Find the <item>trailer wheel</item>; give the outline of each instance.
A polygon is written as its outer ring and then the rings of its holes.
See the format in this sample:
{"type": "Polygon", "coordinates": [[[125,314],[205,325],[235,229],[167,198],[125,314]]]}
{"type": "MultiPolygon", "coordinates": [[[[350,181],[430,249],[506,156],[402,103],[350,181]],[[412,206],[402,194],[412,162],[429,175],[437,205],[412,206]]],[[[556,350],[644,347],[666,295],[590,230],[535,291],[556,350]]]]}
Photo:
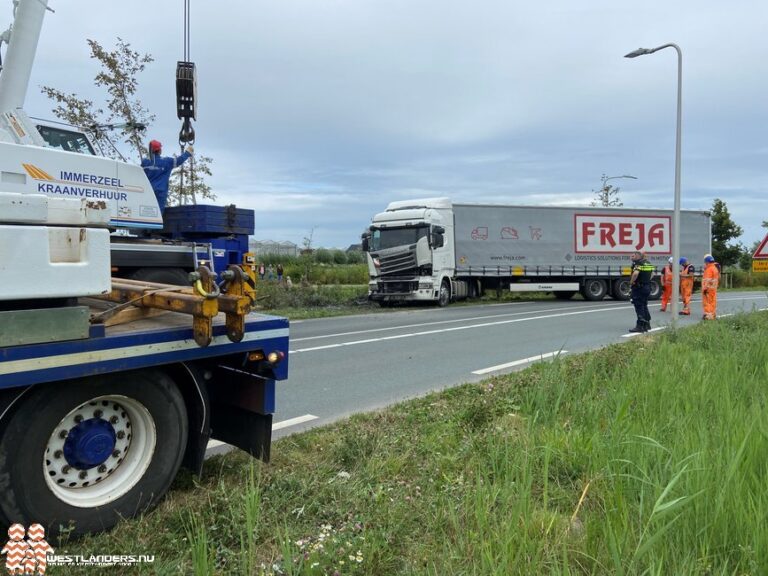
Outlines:
{"type": "Polygon", "coordinates": [[[188,272],[180,268],[139,268],[130,277],[135,280],[180,286],[186,286],[190,285],[188,278],[188,272]]]}
{"type": "Polygon", "coordinates": [[[476,279],[469,279],[468,282],[468,299],[476,299],[480,298],[482,294],[482,290],[480,280],[476,279]]]}
{"type": "Polygon", "coordinates": [[[449,284],[447,280],[443,280],[440,288],[438,300],[438,304],[440,307],[444,307],[448,305],[450,301],[450,289],[449,284]]]}
{"type": "Polygon", "coordinates": [[[178,471],[187,442],[187,415],[182,395],[174,383],[160,371],[143,371],[101,376],[32,390],[12,417],[0,439],[0,509],[8,521],[25,523],[38,522],[55,534],[61,526],[73,525],[75,535],[110,529],[122,518],[131,517],[148,509],[164,495],[178,471]]]}
{"type": "Polygon", "coordinates": [[[581,290],[582,295],[586,300],[593,301],[600,301],[607,295],[607,286],[605,281],[600,279],[589,278],[585,280],[581,290]]]}
{"type": "Polygon", "coordinates": [[[628,301],[631,296],[631,290],[629,278],[624,277],[614,280],[612,286],[612,294],[614,299],[621,301],[628,301]]]}
{"type": "Polygon", "coordinates": [[[653,278],[650,283],[650,291],[648,299],[651,300],[656,300],[660,299],[662,292],[662,288],[658,278],[653,278]]]}

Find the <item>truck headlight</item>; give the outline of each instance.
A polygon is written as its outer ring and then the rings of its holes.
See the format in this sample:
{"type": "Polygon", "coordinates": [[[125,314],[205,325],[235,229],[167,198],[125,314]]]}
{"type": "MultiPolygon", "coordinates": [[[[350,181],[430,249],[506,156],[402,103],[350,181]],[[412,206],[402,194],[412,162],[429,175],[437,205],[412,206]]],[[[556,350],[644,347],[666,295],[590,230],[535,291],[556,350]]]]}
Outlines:
{"type": "Polygon", "coordinates": [[[419,289],[432,289],[433,285],[433,283],[431,282],[419,282],[419,289]]]}

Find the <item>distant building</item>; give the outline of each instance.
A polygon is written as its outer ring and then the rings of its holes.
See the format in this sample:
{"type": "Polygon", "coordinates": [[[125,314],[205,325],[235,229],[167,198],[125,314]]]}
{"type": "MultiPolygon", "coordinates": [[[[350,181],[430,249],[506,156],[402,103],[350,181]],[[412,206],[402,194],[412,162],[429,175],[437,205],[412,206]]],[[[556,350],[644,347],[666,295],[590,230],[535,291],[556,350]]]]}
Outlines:
{"type": "Polygon", "coordinates": [[[346,250],[346,252],[361,252],[362,250],[362,244],[351,244],[346,250]]]}
{"type": "Polygon", "coordinates": [[[249,240],[249,249],[258,256],[275,255],[296,257],[299,252],[298,245],[289,241],[278,242],[270,240],[249,240]]]}

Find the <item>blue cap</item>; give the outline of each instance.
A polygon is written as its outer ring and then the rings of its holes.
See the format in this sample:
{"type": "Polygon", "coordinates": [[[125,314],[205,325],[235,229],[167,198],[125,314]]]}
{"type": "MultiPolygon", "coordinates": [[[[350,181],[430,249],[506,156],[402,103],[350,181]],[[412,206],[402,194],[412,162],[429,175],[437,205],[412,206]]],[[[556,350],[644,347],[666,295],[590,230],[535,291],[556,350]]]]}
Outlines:
{"type": "Polygon", "coordinates": [[[704,262],[709,263],[715,262],[715,259],[709,254],[705,256],[704,261],[704,262]]]}
{"type": "Polygon", "coordinates": [[[683,257],[682,256],[679,260],[679,265],[683,265],[687,263],[688,262],[687,258],[683,257]]]}

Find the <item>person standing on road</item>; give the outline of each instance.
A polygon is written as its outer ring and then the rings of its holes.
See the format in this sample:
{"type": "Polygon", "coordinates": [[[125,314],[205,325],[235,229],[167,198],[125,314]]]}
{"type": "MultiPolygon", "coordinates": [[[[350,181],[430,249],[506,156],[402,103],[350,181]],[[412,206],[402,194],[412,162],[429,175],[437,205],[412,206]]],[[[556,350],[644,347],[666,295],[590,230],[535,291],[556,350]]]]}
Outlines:
{"type": "Polygon", "coordinates": [[[648,306],[648,300],[650,293],[651,278],[655,268],[645,257],[643,253],[639,251],[635,251],[632,255],[632,271],[630,279],[631,293],[631,299],[634,306],[637,318],[637,322],[634,328],[630,329],[629,332],[638,333],[646,332],[650,330],[650,322],[651,318],[648,306]]]}
{"type": "Polygon", "coordinates": [[[711,255],[707,254],[704,259],[705,264],[702,281],[702,292],[703,320],[713,320],[716,318],[717,296],[717,291],[719,283],[720,273],[718,266],[714,259],[711,255]]]}
{"type": "Polygon", "coordinates": [[[660,311],[665,312],[669,303],[671,301],[673,285],[673,258],[669,257],[667,265],[664,266],[662,273],[662,284],[663,288],[661,300],[661,306],[660,311]]]}
{"type": "Polygon", "coordinates": [[[680,269],[680,291],[683,304],[683,308],[679,313],[679,315],[690,315],[690,305],[693,289],[695,269],[693,265],[689,264],[687,258],[681,257],[679,261],[680,269]]]}

